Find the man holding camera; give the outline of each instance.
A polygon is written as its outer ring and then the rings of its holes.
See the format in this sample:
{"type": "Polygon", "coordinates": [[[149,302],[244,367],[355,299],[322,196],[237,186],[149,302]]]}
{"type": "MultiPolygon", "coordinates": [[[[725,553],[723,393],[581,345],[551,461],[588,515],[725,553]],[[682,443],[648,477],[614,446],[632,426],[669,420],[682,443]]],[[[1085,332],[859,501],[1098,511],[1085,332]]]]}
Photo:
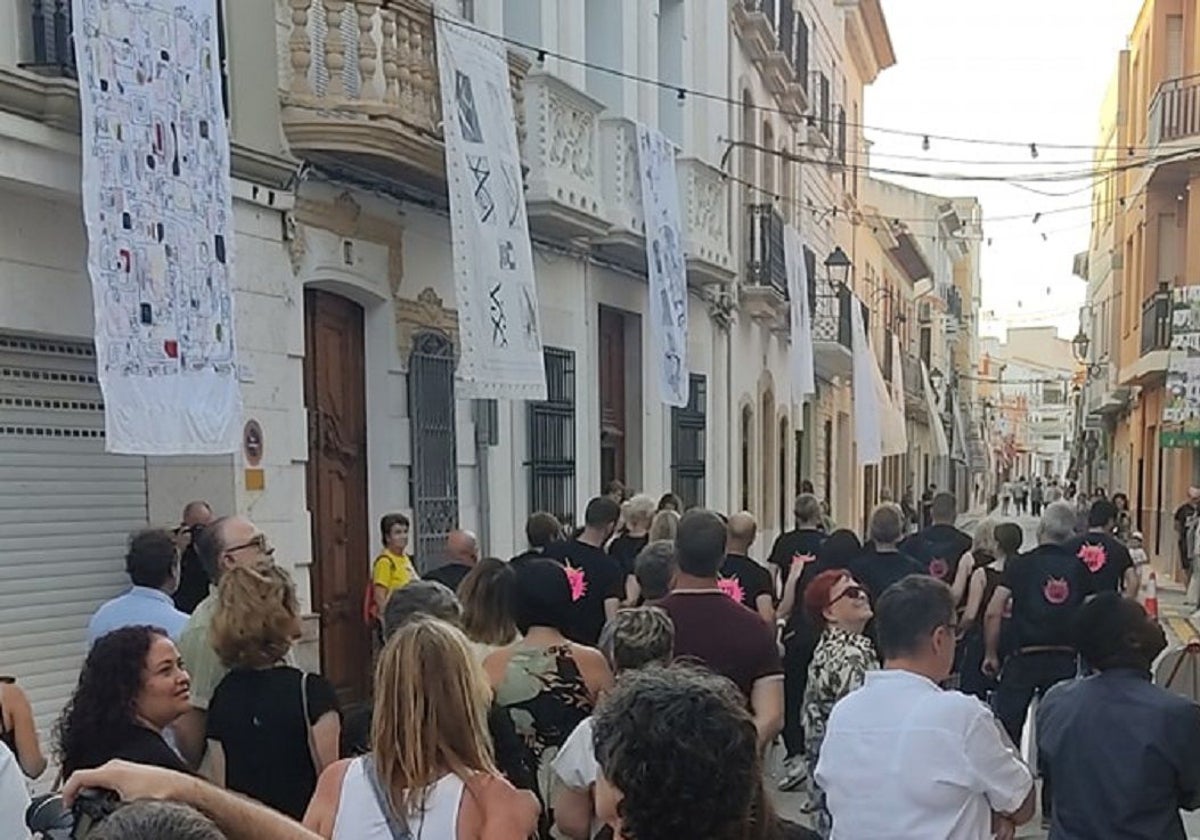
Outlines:
{"type": "Polygon", "coordinates": [[[173,597],[176,609],[190,615],[198,604],[209,594],[209,579],[198,558],[194,546],[196,533],[211,523],[214,518],[211,506],[206,501],[192,501],[185,506],[181,519],[181,523],[175,532],[178,546],[181,553],[179,583],[173,597]]]}

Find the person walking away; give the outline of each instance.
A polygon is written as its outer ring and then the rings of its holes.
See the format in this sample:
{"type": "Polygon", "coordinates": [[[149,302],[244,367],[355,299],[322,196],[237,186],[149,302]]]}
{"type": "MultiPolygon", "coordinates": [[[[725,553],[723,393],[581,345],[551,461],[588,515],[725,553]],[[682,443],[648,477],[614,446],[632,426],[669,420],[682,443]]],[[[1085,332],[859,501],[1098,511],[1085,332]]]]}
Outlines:
{"type": "Polygon", "coordinates": [[[623,510],[624,532],[612,540],[608,546],[608,553],[621,569],[625,582],[625,591],[624,604],[635,604],[638,596],[634,574],[634,566],[637,556],[649,542],[649,529],[655,513],[655,501],[647,495],[637,495],[625,503],[623,510]]]}
{"type": "Polygon", "coordinates": [[[195,544],[197,534],[214,520],[214,515],[211,507],[206,501],[191,501],[184,507],[181,517],[181,522],[174,535],[180,554],[180,567],[179,584],[173,595],[173,601],[177,610],[190,615],[198,604],[207,596],[209,589],[208,577],[196,553],[195,544]]]}
{"type": "Polygon", "coordinates": [[[516,625],[523,638],[518,644],[495,651],[484,662],[484,668],[494,691],[496,703],[505,708],[537,765],[539,799],[549,807],[556,791],[552,762],[569,735],[592,711],[601,692],[612,686],[612,673],[600,651],[571,642],[565,632],[572,618],[571,586],[564,568],[552,560],[542,559],[523,564],[517,571],[516,625]]]}
{"type": "Polygon", "coordinates": [[[535,512],[527,520],[525,530],[528,546],[527,550],[515,556],[509,561],[514,567],[530,559],[546,556],[545,552],[549,546],[564,541],[563,526],[554,515],[544,512],[535,512]]]}
{"type": "Polygon", "coordinates": [[[1090,576],[1090,592],[1113,591],[1135,599],[1138,591],[1138,575],[1127,547],[1113,535],[1117,513],[1115,505],[1106,498],[1098,498],[1092,503],[1088,516],[1089,529],[1086,533],[1069,542],[1066,547],[1086,568],[1090,576]]]}
{"type": "Polygon", "coordinates": [[[1010,516],[1010,507],[1012,499],[1012,482],[1006,481],[1001,484],[1000,493],[1001,514],[1004,516],[1010,516]]]}
{"type": "Polygon", "coordinates": [[[303,825],[327,840],[388,840],[400,836],[463,840],[531,837],[537,829],[538,806],[534,795],[516,789],[499,774],[491,757],[487,731],[488,688],[461,631],[436,619],[418,618],[400,629],[385,645],[377,665],[372,750],[368,756],[338,761],[322,773],[303,825]]]}
{"type": "Polygon", "coordinates": [[[1138,585],[1137,600],[1145,609],[1149,595],[1149,587],[1151,576],[1153,572],[1147,553],[1143,546],[1143,534],[1139,531],[1133,531],[1129,537],[1128,547],[1134,570],[1137,575],[1138,585]]]}
{"type": "Polygon", "coordinates": [[[126,571],[133,586],[126,593],[108,601],[95,612],[89,621],[87,639],[89,648],[99,638],[115,629],[128,626],[151,626],[164,628],[173,641],[178,641],[189,616],[175,607],[172,597],[179,583],[180,563],[176,542],[172,534],[166,530],[154,529],[135,533],[130,539],[126,557],[126,571]]]}
{"type": "Polygon", "coordinates": [[[480,664],[493,652],[519,641],[521,637],[516,626],[516,569],[509,564],[496,558],[484,558],[465,579],[458,594],[462,604],[462,627],[480,664]]]}
{"type": "Polygon", "coordinates": [[[1097,673],[1080,680],[1061,683],[1048,692],[1037,713],[1039,760],[1045,774],[1054,781],[1050,840],[1088,840],[1101,837],[1142,838],[1146,840],[1186,840],[1179,810],[1196,810],[1200,803],[1200,707],[1191,701],[1152,684],[1151,664],[1167,644],[1163,629],[1136,603],[1106,591],[1081,607],[1074,628],[1076,644],[1081,656],[1097,673]]]}
{"type": "Polygon", "coordinates": [[[724,559],[727,540],[727,527],[714,512],[696,509],[687,513],[681,520],[676,545],[679,570],[674,590],[657,604],[667,612],[675,625],[675,652],[677,657],[696,659],[711,670],[730,679],[741,691],[753,714],[759,735],[760,746],[765,747],[780,733],[783,723],[783,674],[774,630],[766,626],[759,616],[727,596],[719,587],[719,570],[724,559]]]}
{"type": "Polygon", "coordinates": [[[962,650],[960,673],[960,690],[983,701],[988,701],[997,684],[994,677],[984,674],[982,668],[986,652],[984,625],[984,613],[1002,579],[1007,563],[1018,555],[1023,541],[1023,531],[1016,523],[1006,522],[998,524],[985,520],[989,525],[993,555],[991,560],[980,565],[977,557],[983,553],[978,546],[987,542],[983,523],[976,535],[976,547],[973,551],[978,563],[971,575],[965,607],[959,619],[960,646],[962,650]]]}
{"type": "MultiPolygon", "coordinates": [[[[598,774],[593,738],[595,718],[589,716],[575,728],[553,761],[553,768],[559,784],[553,806],[555,825],[559,832],[572,840],[594,840],[604,828],[595,815],[594,790],[598,774]]],[[[637,669],[655,665],[666,666],[673,657],[674,627],[666,613],[656,607],[622,608],[601,633],[600,648],[613,672],[618,676],[637,669]]]]}
{"type": "Polygon", "coordinates": [[[599,497],[590,501],[585,511],[585,526],[579,537],[569,542],[557,543],[547,548],[546,555],[563,564],[571,585],[570,623],[566,629],[567,637],[578,644],[595,647],[604,624],[615,614],[626,595],[626,583],[623,569],[603,550],[618,524],[620,507],[609,498],[599,497]]]}
{"type": "Polygon", "coordinates": [[[972,538],[956,527],[957,515],[957,503],[953,494],[945,492],[935,495],[931,505],[931,525],[900,543],[899,549],[922,564],[926,573],[950,585],[959,605],[965,595],[967,583],[973,567],[970,562],[962,563],[963,558],[972,548],[972,538]]]}
{"type": "MultiPolygon", "coordinates": [[[[783,791],[799,788],[809,776],[803,757],[804,739],[801,714],[808,667],[817,642],[818,632],[808,620],[802,607],[804,589],[818,573],[818,552],[828,536],[822,527],[822,515],[819,501],[815,495],[806,492],[798,495],[793,506],[796,528],[778,536],[767,561],[781,583],[782,595],[777,613],[782,625],[785,717],[783,735],[786,753],[784,778],[778,783],[783,791]]],[[[852,547],[831,566],[845,568],[862,549],[856,535],[847,531],[852,547]]]]}
{"type": "Polygon", "coordinates": [[[1035,480],[1030,490],[1030,514],[1035,517],[1040,517],[1045,500],[1045,490],[1042,480],[1039,476],[1035,480]]]}
{"type": "Polygon", "coordinates": [[[1193,574],[1195,555],[1194,550],[1195,542],[1194,535],[1197,523],[1200,522],[1200,487],[1192,486],[1188,488],[1186,500],[1175,511],[1173,517],[1177,538],[1177,544],[1181,566],[1184,570],[1187,580],[1187,587],[1184,601],[1185,605],[1195,607],[1200,605],[1200,576],[1193,574]]]}
{"type": "MultiPolygon", "coordinates": [[[[805,609],[813,626],[823,628],[810,665],[803,701],[803,724],[805,736],[805,754],[809,770],[814,777],[829,716],[836,703],[863,684],[866,673],[879,667],[878,658],[871,640],[863,633],[873,614],[867,593],[843,568],[821,572],[805,590],[805,609]]],[[[811,803],[817,830],[823,837],[827,837],[833,825],[822,790],[814,784],[811,803]]]]}
{"type": "Polygon", "coordinates": [[[1019,480],[1016,491],[1017,497],[1017,505],[1019,514],[1023,516],[1028,514],[1029,510],[1028,505],[1030,489],[1028,480],[1023,476],[1019,480]]]}
{"type": "Polygon", "coordinates": [[[373,626],[381,640],[382,636],[381,616],[391,594],[419,577],[407,550],[410,532],[410,520],[401,513],[390,513],[381,518],[380,527],[383,550],[375,559],[372,569],[372,590],[375,608],[373,626]]]}
{"type": "Polygon", "coordinates": [[[930,840],[935,837],[974,840],[1013,836],[1013,829],[1029,820],[1034,813],[1033,777],[987,707],[971,696],[938,688],[949,676],[955,657],[955,603],[948,585],[924,575],[907,577],[886,591],[875,606],[875,625],[885,669],[867,673],[863,687],[838,702],[829,717],[815,779],[825,793],[836,838],[888,838],[892,840],[930,840]]]}
{"type": "Polygon", "coordinates": [[[868,537],[871,543],[851,564],[850,569],[855,579],[865,585],[873,605],[890,585],[911,574],[926,574],[926,567],[897,547],[902,536],[903,516],[898,507],[888,502],[875,507],[870,517],[868,537]]]}
{"type": "Polygon", "coordinates": [[[931,523],[931,507],[933,499],[937,492],[937,484],[930,484],[923,493],[921,499],[921,517],[920,528],[928,527],[931,523]]]}
{"type": "MultiPolygon", "coordinates": [[[[1092,590],[1089,570],[1065,546],[1074,537],[1074,510],[1070,502],[1061,501],[1047,506],[1038,527],[1039,546],[1007,565],[985,613],[986,650],[983,673],[1000,681],[993,698],[993,708],[1013,743],[1020,744],[1025,719],[1034,695],[1043,695],[1056,683],[1073,678],[1077,670],[1072,625],[1079,607],[1092,590]],[[1000,667],[999,650],[1002,620],[1010,597],[1012,630],[1016,649],[1000,667]]],[[[1050,814],[1051,790],[1047,779],[1042,788],[1043,820],[1050,814]]]]}
{"type": "Polygon", "coordinates": [[[302,819],[321,773],[338,758],[341,721],[334,687],[323,677],[286,665],[285,660],[294,641],[301,636],[300,612],[291,575],[275,565],[262,571],[237,567],[223,574],[219,590],[219,605],[212,621],[212,643],[224,666],[230,669],[213,693],[206,720],[211,782],[244,794],[296,819],[302,819]]]}
{"type": "Polygon", "coordinates": [[[475,567],[479,560],[479,548],[478,541],[474,533],[466,530],[454,530],[448,535],[446,545],[446,563],[427,572],[423,578],[441,583],[453,591],[457,592],[463,581],[475,567]]]}
{"type": "Polygon", "coordinates": [[[196,607],[180,635],[179,651],[188,665],[191,682],[190,699],[192,710],[177,720],[173,730],[180,753],[191,768],[198,768],[204,756],[206,741],[205,715],[213,693],[227,672],[211,642],[211,624],[219,603],[217,587],[224,572],[238,566],[245,566],[261,570],[273,565],[274,549],[264,534],[249,519],[239,516],[220,518],[198,533],[195,544],[198,557],[210,579],[210,594],[196,607]]]}
{"type": "Polygon", "coordinates": [[[769,627],[774,628],[776,619],[774,585],[770,571],[747,554],[757,535],[757,523],[752,514],[744,511],[729,517],[726,553],[720,572],[719,584],[727,595],[758,614],[769,627]]]}
{"type": "Polygon", "coordinates": [[[46,770],[47,760],[40,746],[36,724],[29,699],[13,677],[0,677],[0,743],[6,746],[16,758],[21,771],[30,779],[36,779],[46,770]]]}
{"type": "Polygon", "coordinates": [[[675,557],[675,549],[673,540],[659,540],[652,542],[640,552],[635,562],[635,576],[637,581],[639,594],[639,606],[661,600],[669,594],[678,569],[675,557]]]}

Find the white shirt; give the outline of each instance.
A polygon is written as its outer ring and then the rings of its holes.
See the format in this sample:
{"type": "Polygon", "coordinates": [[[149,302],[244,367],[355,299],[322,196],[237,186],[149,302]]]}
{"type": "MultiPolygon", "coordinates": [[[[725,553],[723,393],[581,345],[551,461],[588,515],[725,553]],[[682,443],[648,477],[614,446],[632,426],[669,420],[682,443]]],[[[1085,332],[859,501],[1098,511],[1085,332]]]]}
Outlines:
{"type": "MultiPolygon", "coordinates": [[[[360,757],[350,763],[343,781],[332,833],[333,840],[390,840],[392,834],[388,828],[386,818],[377,801],[363,766],[363,761],[360,757]]],[[[465,785],[460,777],[452,773],[444,776],[430,787],[423,801],[423,808],[406,815],[407,826],[413,838],[425,838],[429,840],[455,840],[458,836],[459,813],[465,785]]]]}
{"type": "Polygon", "coordinates": [[[830,717],[815,773],[833,819],[832,840],[991,840],[991,812],[1011,813],[1019,808],[1032,788],[1032,775],[1009,742],[992,712],[977,699],[954,691],[944,691],[927,678],[900,669],[869,672],[863,686],[836,704],[830,717]]]}
{"type": "MultiPolygon", "coordinates": [[[[566,740],[553,760],[552,765],[554,771],[563,784],[575,790],[588,790],[595,783],[599,774],[599,766],[595,757],[593,741],[593,718],[589,716],[579,723],[566,740]]],[[[603,826],[593,813],[591,828],[591,836],[595,836],[603,826]]]]}
{"type": "Polygon", "coordinates": [[[25,822],[25,814],[30,803],[25,784],[25,778],[14,755],[4,743],[0,742],[0,837],[15,840],[29,837],[25,822]]]}

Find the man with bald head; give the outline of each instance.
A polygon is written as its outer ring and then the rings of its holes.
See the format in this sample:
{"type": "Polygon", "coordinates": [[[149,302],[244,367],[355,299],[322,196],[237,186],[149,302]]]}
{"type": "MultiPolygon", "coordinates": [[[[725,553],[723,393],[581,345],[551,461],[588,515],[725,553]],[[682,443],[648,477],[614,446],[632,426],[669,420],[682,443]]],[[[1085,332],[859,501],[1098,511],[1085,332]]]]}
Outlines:
{"type": "Polygon", "coordinates": [[[211,506],[205,501],[197,500],[188,503],[183,510],[180,526],[175,531],[177,545],[181,553],[180,560],[180,579],[173,598],[176,609],[190,615],[196,607],[208,594],[209,580],[197,555],[195,547],[195,539],[198,532],[213,521],[214,515],[211,506]]]}
{"type": "Polygon", "coordinates": [[[206,712],[213,693],[228,671],[213,648],[210,639],[210,627],[218,606],[217,587],[223,574],[234,567],[263,568],[273,565],[274,549],[261,530],[244,516],[230,516],[217,519],[197,533],[194,544],[197,556],[210,581],[210,593],[198,604],[181,633],[178,646],[191,679],[190,696],[192,711],[184,715],[175,725],[177,744],[185,760],[194,767],[198,766],[204,754],[206,712]]]}
{"type": "Polygon", "coordinates": [[[479,550],[477,538],[472,532],[464,530],[455,530],[448,534],[445,553],[447,560],[445,564],[426,573],[424,579],[439,582],[456,593],[463,580],[475,566],[479,559],[479,550]]]}
{"type": "Polygon", "coordinates": [[[725,592],[746,607],[758,613],[768,626],[775,627],[774,587],[770,571],[749,556],[749,550],[757,535],[757,522],[751,513],[743,511],[730,516],[727,526],[726,556],[720,571],[720,585],[725,592]]]}

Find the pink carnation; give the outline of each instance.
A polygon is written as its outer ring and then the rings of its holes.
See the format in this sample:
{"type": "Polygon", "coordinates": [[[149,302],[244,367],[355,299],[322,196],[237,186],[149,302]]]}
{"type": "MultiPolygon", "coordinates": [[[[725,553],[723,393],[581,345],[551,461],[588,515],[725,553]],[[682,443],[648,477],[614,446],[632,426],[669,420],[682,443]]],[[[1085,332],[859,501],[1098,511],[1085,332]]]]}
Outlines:
{"type": "Polygon", "coordinates": [[[578,601],[585,596],[587,589],[587,583],[584,571],[568,564],[564,567],[570,585],[572,601],[578,601]]]}
{"type": "Polygon", "coordinates": [[[1083,562],[1090,572],[1096,573],[1106,565],[1107,559],[1105,548],[1101,545],[1095,545],[1085,544],[1081,546],[1077,555],[1083,562]]]}
{"type": "Polygon", "coordinates": [[[737,578],[719,578],[718,583],[718,589],[729,597],[738,603],[742,603],[744,598],[744,590],[737,578]]]}

